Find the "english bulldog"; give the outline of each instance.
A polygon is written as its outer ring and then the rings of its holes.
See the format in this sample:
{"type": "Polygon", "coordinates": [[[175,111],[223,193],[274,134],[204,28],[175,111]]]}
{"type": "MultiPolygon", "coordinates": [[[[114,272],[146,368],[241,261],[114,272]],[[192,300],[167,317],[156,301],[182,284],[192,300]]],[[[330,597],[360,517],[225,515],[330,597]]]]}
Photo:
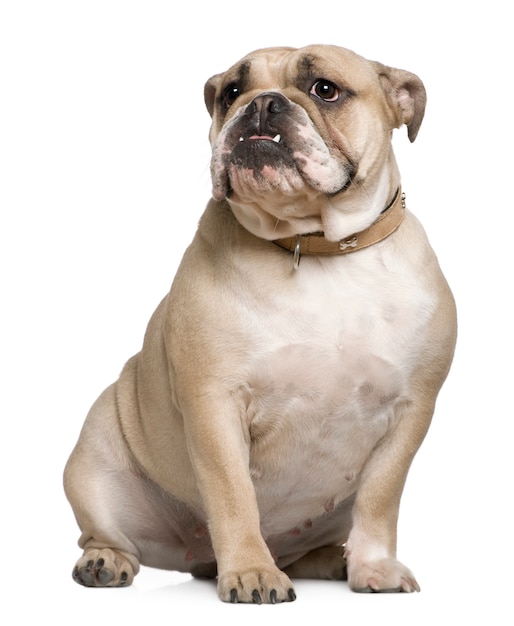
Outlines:
{"type": "Polygon", "coordinates": [[[212,119],[212,195],[170,288],[149,322],[141,351],[128,360],[117,381],[101,394],[89,413],[65,469],[64,486],[81,532],[79,544],[83,551],[72,573],[75,581],[89,587],[128,587],[142,564],[217,579],[217,594],[225,602],[276,603],[295,600],[293,578],[341,579],[357,592],[419,591],[415,576],[396,556],[397,522],[401,495],[411,462],[429,427],[438,393],[450,369],[456,337],[456,313],[453,297],[422,227],[407,207],[391,143],[392,130],[405,125],[413,142],[424,117],[426,90],[416,74],[379,64],[340,47],[313,45],[299,49],[280,47],[254,51],[205,84],[205,102],[212,119]]]}

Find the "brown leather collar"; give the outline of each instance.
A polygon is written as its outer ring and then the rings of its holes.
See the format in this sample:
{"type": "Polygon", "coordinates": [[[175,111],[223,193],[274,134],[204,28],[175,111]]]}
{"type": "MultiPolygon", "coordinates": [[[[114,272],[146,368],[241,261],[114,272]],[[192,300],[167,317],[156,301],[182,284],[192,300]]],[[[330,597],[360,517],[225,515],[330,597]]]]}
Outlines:
{"type": "Polygon", "coordinates": [[[293,253],[294,268],[298,268],[300,254],[313,255],[344,255],[370,246],[386,238],[396,230],[403,220],[405,207],[405,195],[399,187],[393,199],[376,220],[366,229],[342,240],[334,242],[326,240],[322,232],[311,233],[278,239],[272,242],[293,253]]]}

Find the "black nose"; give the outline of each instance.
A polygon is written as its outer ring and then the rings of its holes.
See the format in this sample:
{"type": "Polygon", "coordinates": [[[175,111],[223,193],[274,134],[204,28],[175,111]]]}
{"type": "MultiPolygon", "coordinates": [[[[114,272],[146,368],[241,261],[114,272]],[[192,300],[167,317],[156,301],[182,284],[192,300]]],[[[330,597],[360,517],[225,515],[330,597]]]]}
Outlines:
{"type": "Polygon", "coordinates": [[[246,113],[257,118],[257,123],[260,130],[264,130],[274,123],[272,121],[274,115],[288,112],[290,108],[289,102],[287,98],[278,92],[265,92],[256,97],[247,107],[246,113]]]}

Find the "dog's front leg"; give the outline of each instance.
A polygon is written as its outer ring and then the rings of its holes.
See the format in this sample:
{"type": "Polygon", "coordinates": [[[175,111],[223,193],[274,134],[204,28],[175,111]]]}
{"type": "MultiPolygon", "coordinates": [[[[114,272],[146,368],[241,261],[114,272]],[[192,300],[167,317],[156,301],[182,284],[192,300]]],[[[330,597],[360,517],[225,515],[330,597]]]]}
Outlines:
{"type": "Polygon", "coordinates": [[[401,409],[401,415],[394,430],[381,441],[364,467],[353,508],[352,528],[346,546],[345,557],[347,561],[349,586],[355,591],[366,592],[419,591],[419,586],[412,572],[396,559],[397,522],[401,495],[411,462],[425,435],[433,412],[433,407],[415,407],[411,403],[401,409]]]}
{"type": "Polygon", "coordinates": [[[275,603],[294,600],[295,596],[292,584],[288,576],[277,568],[260,531],[260,518],[254,489],[249,472],[249,438],[245,434],[237,406],[229,399],[223,400],[204,397],[193,404],[188,412],[189,418],[185,420],[189,451],[206,512],[218,570],[218,594],[223,601],[236,602],[275,603]]]}

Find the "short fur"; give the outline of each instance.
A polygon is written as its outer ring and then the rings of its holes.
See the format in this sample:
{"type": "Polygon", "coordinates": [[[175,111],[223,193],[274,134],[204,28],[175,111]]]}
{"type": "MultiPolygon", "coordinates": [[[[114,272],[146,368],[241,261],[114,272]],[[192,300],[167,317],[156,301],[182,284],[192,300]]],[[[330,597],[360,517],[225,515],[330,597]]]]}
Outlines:
{"type": "Polygon", "coordinates": [[[275,48],[256,51],[206,83],[205,97],[211,120],[213,194],[169,291],[150,321],[141,351],[127,362],[117,382],[104,391],[90,411],[65,470],[65,489],[82,533],[79,543],[84,551],[74,570],[74,579],[87,586],[129,585],[141,564],[218,578],[218,594],[223,601],[278,602],[295,599],[291,577],[346,578],[355,591],[411,591],[420,589],[412,572],[396,559],[396,528],[400,499],[409,466],[428,429],[438,392],[450,368],[457,333],[454,301],[421,224],[408,210],[400,227],[384,241],[344,256],[303,256],[295,271],[291,253],[272,243],[277,238],[322,231],[328,240],[337,241],[367,228],[388,204],[401,184],[391,145],[392,130],[405,124],[412,142],[417,135],[425,109],[425,89],[416,75],[367,60],[343,48],[316,45],[301,49],[275,48]]]}

